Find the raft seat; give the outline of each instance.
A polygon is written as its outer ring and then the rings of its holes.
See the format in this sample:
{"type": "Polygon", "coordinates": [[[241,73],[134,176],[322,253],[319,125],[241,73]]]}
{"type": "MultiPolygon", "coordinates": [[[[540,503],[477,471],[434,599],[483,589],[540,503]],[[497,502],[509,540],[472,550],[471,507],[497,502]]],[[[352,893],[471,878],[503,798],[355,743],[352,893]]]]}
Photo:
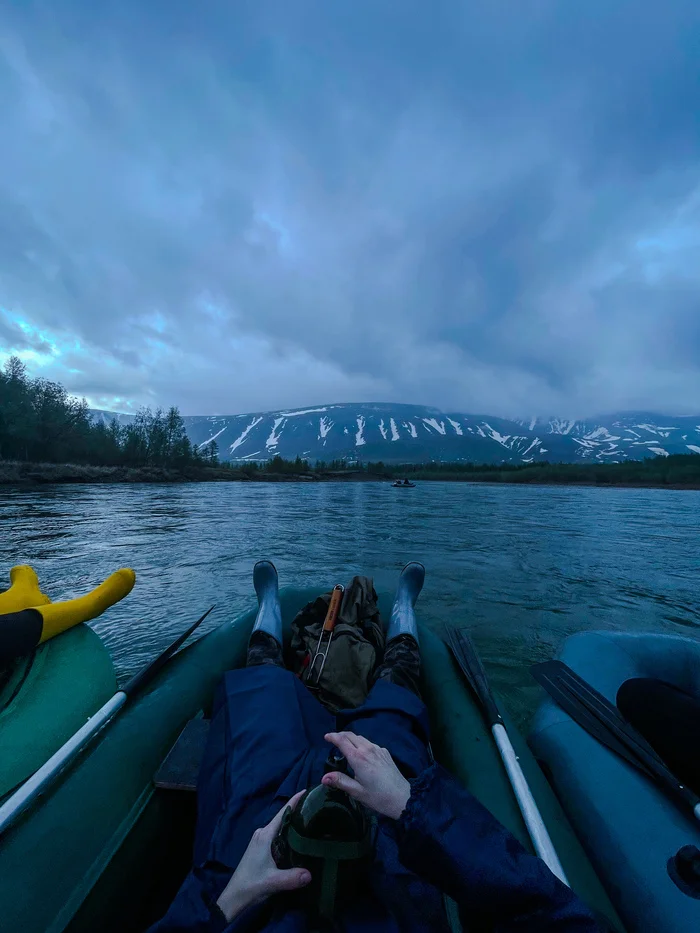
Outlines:
{"type": "Polygon", "coordinates": [[[204,718],[201,712],[198,716],[188,721],[156,773],[154,783],[156,788],[171,791],[196,792],[197,779],[209,732],[210,720],[204,718]]]}

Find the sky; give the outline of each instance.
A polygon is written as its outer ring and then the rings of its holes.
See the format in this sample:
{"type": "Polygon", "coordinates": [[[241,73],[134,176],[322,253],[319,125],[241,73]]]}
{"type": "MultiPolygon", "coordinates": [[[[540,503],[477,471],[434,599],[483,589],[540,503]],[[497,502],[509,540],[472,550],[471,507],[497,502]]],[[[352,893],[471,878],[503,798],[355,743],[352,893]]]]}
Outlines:
{"type": "Polygon", "coordinates": [[[0,361],[16,352],[34,375],[58,380],[96,407],[116,409],[176,404],[184,414],[226,414],[345,401],[396,401],[498,415],[556,414],[575,417],[629,409],[700,414],[700,5],[697,0],[283,0],[23,0],[0,7],[0,361]]]}

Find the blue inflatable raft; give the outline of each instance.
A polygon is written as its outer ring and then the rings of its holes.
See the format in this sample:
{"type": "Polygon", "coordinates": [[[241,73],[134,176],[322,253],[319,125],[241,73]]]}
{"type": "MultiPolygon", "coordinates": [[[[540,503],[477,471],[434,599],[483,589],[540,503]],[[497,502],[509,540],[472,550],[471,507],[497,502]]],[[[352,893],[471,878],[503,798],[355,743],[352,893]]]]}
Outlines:
{"type": "MultiPolygon", "coordinates": [[[[694,845],[700,848],[700,823],[669,800],[652,781],[589,735],[548,698],[537,712],[529,744],[545,770],[567,814],[627,928],[630,933],[698,933],[700,929],[700,899],[688,889],[684,890],[672,879],[674,855],[684,846],[694,845]]],[[[614,704],[620,684],[631,678],[658,678],[700,698],[700,642],[676,636],[589,632],[568,638],[560,659],[614,704]]]]}

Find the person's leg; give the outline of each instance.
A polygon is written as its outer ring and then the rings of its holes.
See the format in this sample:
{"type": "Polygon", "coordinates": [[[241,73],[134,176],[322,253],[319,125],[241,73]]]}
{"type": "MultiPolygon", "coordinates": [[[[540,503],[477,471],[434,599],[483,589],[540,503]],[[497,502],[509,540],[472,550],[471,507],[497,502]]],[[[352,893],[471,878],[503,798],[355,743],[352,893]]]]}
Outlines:
{"type": "Polygon", "coordinates": [[[265,559],[254,564],[253,579],[259,606],[249,643],[247,662],[248,667],[265,664],[284,667],[283,652],[283,628],[279,596],[278,577],[275,565],[265,559]]]}
{"type": "Polygon", "coordinates": [[[386,748],[406,778],[415,777],[432,763],[430,745],[429,724],[427,710],[422,700],[412,692],[385,679],[380,679],[371,690],[366,702],[359,709],[339,711],[336,718],[336,731],[350,731],[363,736],[373,743],[386,748]]]}
{"type": "Polygon", "coordinates": [[[373,683],[383,680],[412,691],[416,696],[420,697],[419,683],[420,679],[420,652],[416,638],[409,634],[396,636],[387,646],[382,661],[374,671],[373,683]]]}
{"type": "Polygon", "coordinates": [[[647,740],[677,778],[700,795],[700,698],[694,697],[663,681],[647,678],[638,678],[624,682],[618,690],[617,705],[623,715],[647,740]]]}
{"type": "Polygon", "coordinates": [[[419,562],[410,562],[402,569],[386,635],[386,647],[383,659],[375,671],[373,683],[384,681],[409,690],[419,697],[420,661],[417,620],[415,615],[414,606],[423,586],[425,575],[425,568],[419,562]]]}
{"type": "Polygon", "coordinates": [[[285,667],[282,648],[279,642],[265,631],[259,630],[252,633],[250,639],[248,649],[246,666],[251,667],[261,665],[272,665],[283,668],[285,667]]]}
{"type": "Polygon", "coordinates": [[[247,669],[232,671],[225,675],[217,690],[208,740],[200,769],[197,786],[198,814],[195,847],[195,865],[214,859],[234,867],[255,829],[264,824],[277,796],[283,790],[289,798],[310,779],[315,760],[309,749],[323,746],[323,734],[333,728],[334,718],[311,695],[294,675],[271,664],[262,664],[247,669]]]}

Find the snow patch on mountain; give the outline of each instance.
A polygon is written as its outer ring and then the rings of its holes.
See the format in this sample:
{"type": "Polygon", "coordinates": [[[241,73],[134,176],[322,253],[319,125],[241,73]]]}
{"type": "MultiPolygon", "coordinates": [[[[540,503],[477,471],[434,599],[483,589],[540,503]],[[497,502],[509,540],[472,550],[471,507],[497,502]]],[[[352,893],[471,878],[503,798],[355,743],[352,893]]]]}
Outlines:
{"type": "Polygon", "coordinates": [[[258,417],[254,417],[250,424],[246,427],[242,433],[230,447],[230,451],[232,452],[239,448],[244,442],[250,431],[255,427],[263,420],[262,416],[258,417]]]}
{"type": "Polygon", "coordinates": [[[649,450],[656,454],[660,456],[668,457],[669,453],[665,449],[655,446],[649,446],[649,450]]]}
{"type": "Polygon", "coordinates": [[[393,417],[390,418],[391,438],[392,442],[398,441],[400,439],[400,435],[395,421],[393,417]]]}
{"type": "Polygon", "coordinates": [[[387,438],[387,430],[384,423],[384,419],[381,419],[379,423],[379,429],[382,436],[385,441],[387,438]]]}
{"type": "Polygon", "coordinates": [[[539,438],[535,438],[527,449],[520,455],[524,460],[530,452],[535,446],[540,446],[541,442],[539,438]]]}
{"type": "Polygon", "coordinates": [[[601,426],[590,432],[584,435],[585,439],[590,440],[599,440],[616,441],[620,440],[620,437],[611,434],[606,427],[601,426]]]}
{"type": "Polygon", "coordinates": [[[689,444],[685,446],[694,453],[699,454],[700,454],[700,447],[695,445],[689,444]]]}
{"type": "Polygon", "coordinates": [[[366,441],[363,435],[364,430],[366,422],[366,420],[364,416],[361,415],[356,418],[356,422],[358,427],[355,437],[355,446],[357,447],[365,445],[366,441]]]}
{"type": "Polygon", "coordinates": [[[226,430],[227,425],[223,425],[225,426],[218,431],[218,432],[208,439],[202,443],[197,445],[198,449],[202,449],[207,446],[213,443],[216,439],[218,437],[226,430]]]}
{"type": "Polygon", "coordinates": [[[423,422],[427,425],[433,428],[440,434],[444,436],[446,433],[446,429],[443,421],[438,422],[436,418],[422,418],[423,422]]]}
{"type": "Polygon", "coordinates": [[[448,417],[447,420],[453,428],[456,434],[463,437],[463,432],[462,427],[459,423],[448,417]]]}
{"type": "Polygon", "coordinates": [[[418,437],[417,430],[415,426],[412,422],[404,422],[404,426],[410,431],[411,437],[415,439],[418,437]]]}
{"type": "Polygon", "coordinates": [[[298,410],[289,412],[279,412],[280,415],[284,417],[295,417],[307,414],[315,413],[319,413],[328,411],[328,406],[324,407],[307,409],[302,410],[298,410]]]}
{"type": "Polygon", "coordinates": [[[576,422],[575,420],[553,419],[550,422],[550,432],[557,434],[568,435],[575,426],[576,422]]]}
{"type": "Polygon", "coordinates": [[[330,418],[323,416],[319,419],[319,431],[318,440],[324,440],[324,446],[325,444],[325,439],[329,433],[334,423],[330,418]]]}
{"type": "Polygon", "coordinates": [[[502,435],[488,424],[486,421],[483,424],[491,438],[503,446],[513,446],[508,444],[512,435],[502,435]]]}
{"type": "Polygon", "coordinates": [[[657,425],[642,423],[634,426],[649,432],[665,438],[669,437],[670,432],[676,430],[675,426],[669,427],[665,427],[657,425]]]}
{"type": "Polygon", "coordinates": [[[268,450],[274,449],[278,446],[282,431],[286,422],[286,417],[277,417],[274,421],[270,434],[266,441],[265,445],[268,450]]]}

